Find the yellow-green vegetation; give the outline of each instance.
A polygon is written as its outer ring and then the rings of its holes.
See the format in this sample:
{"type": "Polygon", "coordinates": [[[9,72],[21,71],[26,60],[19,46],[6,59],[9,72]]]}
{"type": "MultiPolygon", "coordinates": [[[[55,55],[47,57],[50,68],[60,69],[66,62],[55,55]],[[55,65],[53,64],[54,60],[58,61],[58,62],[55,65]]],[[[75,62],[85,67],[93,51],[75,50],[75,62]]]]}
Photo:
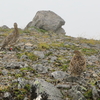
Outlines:
{"type": "Polygon", "coordinates": [[[70,63],[69,59],[68,62],[64,57],[60,56],[61,57],[58,57],[57,62],[56,60],[54,64],[56,68],[56,66],[60,68],[61,70],[66,71],[69,65],[69,61],[70,63]]]}
{"type": "Polygon", "coordinates": [[[23,34],[24,32],[25,31],[21,29],[17,29],[19,30],[19,34],[23,34]]]}
{"type": "Polygon", "coordinates": [[[90,79],[89,81],[89,85],[90,83],[93,87],[96,83],[98,81],[95,79],[90,79]]]}
{"type": "Polygon", "coordinates": [[[15,76],[16,78],[25,76],[21,73],[19,74],[15,74],[15,76]]]}
{"type": "Polygon", "coordinates": [[[39,32],[46,33],[44,32],[48,32],[46,30],[37,28],[38,27],[32,27],[34,28],[39,32]]]}
{"type": "Polygon", "coordinates": [[[2,75],[2,71],[0,71],[0,75],[2,75]]]}
{"type": "Polygon", "coordinates": [[[68,64],[63,64],[60,68],[63,70],[61,71],[66,71],[69,65],[68,64]]]}
{"type": "Polygon", "coordinates": [[[50,44],[50,47],[55,47],[56,48],[60,47],[64,47],[64,43],[60,42],[54,42],[50,44]]]}
{"type": "Polygon", "coordinates": [[[17,57],[20,58],[21,58],[22,55],[26,55],[28,58],[29,59],[33,61],[35,61],[39,58],[35,55],[33,54],[35,53],[28,52],[25,52],[21,53],[17,53],[17,57]]]}
{"type": "Polygon", "coordinates": [[[58,80],[56,79],[46,79],[46,81],[50,83],[57,84],[58,80]]]}
{"type": "Polygon", "coordinates": [[[86,55],[90,56],[96,54],[98,54],[99,51],[95,49],[83,48],[81,51],[86,55]]]}
{"type": "Polygon", "coordinates": [[[45,55],[48,56],[53,55],[53,52],[49,52],[45,55]]]}
{"type": "Polygon", "coordinates": [[[49,44],[44,42],[45,43],[39,43],[38,46],[39,51],[40,50],[45,49],[49,49],[50,48],[49,44]]]}
{"type": "Polygon", "coordinates": [[[0,86],[0,92],[5,92],[9,90],[9,86],[1,85],[0,86]]]}
{"type": "Polygon", "coordinates": [[[23,100],[28,91],[26,89],[20,88],[22,89],[15,89],[13,90],[16,100],[23,100]]]}
{"type": "Polygon", "coordinates": [[[92,100],[92,90],[89,90],[85,92],[84,95],[87,100],[92,100]]]}
{"type": "Polygon", "coordinates": [[[23,87],[25,88],[22,88],[18,89],[17,86],[18,88],[18,83],[12,83],[10,87],[8,86],[3,86],[5,85],[0,86],[0,91],[1,93],[8,92],[12,93],[15,100],[23,100],[27,94],[29,97],[29,93],[31,88],[30,84],[27,84],[23,87]],[[13,87],[15,88],[12,88],[13,87]]]}
{"type": "Polygon", "coordinates": [[[5,37],[8,36],[11,32],[12,34],[13,29],[8,29],[5,31],[3,31],[4,33],[0,35],[5,37]]]}
{"type": "Polygon", "coordinates": [[[2,33],[4,34],[0,34],[0,36],[4,36],[4,37],[8,36],[8,33],[2,33]]]}
{"type": "Polygon", "coordinates": [[[23,33],[29,33],[31,32],[27,29],[23,30],[23,33]]]}
{"type": "Polygon", "coordinates": [[[100,40],[88,39],[80,38],[79,41],[81,43],[92,44],[92,45],[99,44],[100,44],[100,40]]]}
{"type": "Polygon", "coordinates": [[[29,71],[35,73],[36,71],[31,67],[24,67],[26,68],[21,68],[20,71],[23,72],[29,71]]]}
{"type": "Polygon", "coordinates": [[[26,84],[24,88],[25,89],[30,92],[31,87],[30,84],[26,84]]]}
{"type": "Polygon", "coordinates": [[[92,65],[87,65],[87,68],[94,68],[96,66],[92,65]]]}
{"type": "Polygon", "coordinates": [[[70,61],[69,60],[67,61],[63,61],[62,66],[60,68],[64,71],[66,71],[69,66],[70,61]]]}
{"type": "Polygon", "coordinates": [[[74,45],[68,45],[70,44],[63,46],[66,47],[68,50],[68,48],[74,50],[79,50],[80,48],[79,47],[74,45]]]}
{"type": "Polygon", "coordinates": [[[9,30],[10,29],[5,29],[0,27],[0,32],[5,32],[9,30]]]}
{"type": "Polygon", "coordinates": [[[49,43],[43,42],[45,43],[39,43],[38,46],[39,51],[40,50],[45,49],[56,48],[60,47],[64,47],[64,43],[59,42],[57,43],[58,42],[49,43]]]}

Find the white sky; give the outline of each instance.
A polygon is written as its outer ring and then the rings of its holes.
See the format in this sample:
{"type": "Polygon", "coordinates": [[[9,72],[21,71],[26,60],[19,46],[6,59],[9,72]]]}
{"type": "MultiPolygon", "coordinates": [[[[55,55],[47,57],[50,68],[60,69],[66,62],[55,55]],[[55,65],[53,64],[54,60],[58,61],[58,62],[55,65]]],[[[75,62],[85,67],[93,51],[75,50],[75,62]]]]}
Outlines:
{"type": "Polygon", "coordinates": [[[34,17],[37,11],[42,10],[50,10],[54,12],[60,16],[64,19],[66,23],[65,24],[63,27],[65,30],[67,35],[77,37],[77,36],[80,37],[93,38],[100,39],[100,0],[0,0],[0,26],[5,25],[6,25],[9,27],[13,27],[13,23],[16,22],[17,22],[19,27],[22,28],[24,28],[34,17]]]}

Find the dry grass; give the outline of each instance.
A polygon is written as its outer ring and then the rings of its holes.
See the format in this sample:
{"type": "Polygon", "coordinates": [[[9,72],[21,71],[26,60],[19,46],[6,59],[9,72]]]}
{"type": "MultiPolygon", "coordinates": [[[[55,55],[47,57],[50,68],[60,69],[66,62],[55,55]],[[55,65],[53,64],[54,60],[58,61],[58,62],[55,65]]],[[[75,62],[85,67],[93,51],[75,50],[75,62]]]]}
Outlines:
{"type": "Polygon", "coordinates": [[[82,43],[90,44],[95,45],[96,44],[100,44],[100,40],[89,39],[79,38],[79,42],[82,43]]]}

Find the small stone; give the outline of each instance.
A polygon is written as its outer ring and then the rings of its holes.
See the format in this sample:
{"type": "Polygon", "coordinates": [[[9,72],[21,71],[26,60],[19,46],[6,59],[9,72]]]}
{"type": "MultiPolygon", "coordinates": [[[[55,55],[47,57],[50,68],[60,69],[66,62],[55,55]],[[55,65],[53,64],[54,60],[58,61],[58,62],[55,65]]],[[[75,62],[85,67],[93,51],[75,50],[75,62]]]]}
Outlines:
{"type": "Polygon", "coordinates": [[[32,46],[34,45],[30,43],[26,43],[25,46],[32,46]]]}
{"type": "Polygon", "coordinates": [[[55,56],[50,58],[52,59],[49,61],[53,62],[57,60],[57,57],[55,56]]]}
{"type": "Polygon", "coordinates": [[[93,100],[98,100],[99,96],[98,92],[95,86],[92,87],[92,92],[93,100]]]}
{"type": "Polygon", "coordinates": [[[98,87],[99,89],[100,87],[100,81],[99,79],[96,83],[98,87]]]}
{"type": "Polygon", "coordinates": [[[56,71],[51,73],[51,77],[52,77],[60,81],[64,79],[67,74],[65,72],[61,71],[56,71]]]}
{"type": "Polygon", "coordinates": [[[41,64],[35,64],[37,65],[33,65],[33,69],[34,69],[39,73],[47,73],[48,72],[48,68],[46,67],[41,64]]]}
{"type": "Polygon", "coordinates": [[[4,94],[4,98],[10,98],[11,96],[12,95],[8,92],[5,92],[4,94]]]}
{"type": "Polygon", "coordinates": [[[43,52],[41,51],[34,51],[34,54],[40,58],[43,59],[45,56],[43,52]]]}
{"type": "Polygon", "coordinates": [[[2,69],[2,74],[5,75],[9,74],[8,73],[8,72],[5,68],[3,71],[2,69]]]}

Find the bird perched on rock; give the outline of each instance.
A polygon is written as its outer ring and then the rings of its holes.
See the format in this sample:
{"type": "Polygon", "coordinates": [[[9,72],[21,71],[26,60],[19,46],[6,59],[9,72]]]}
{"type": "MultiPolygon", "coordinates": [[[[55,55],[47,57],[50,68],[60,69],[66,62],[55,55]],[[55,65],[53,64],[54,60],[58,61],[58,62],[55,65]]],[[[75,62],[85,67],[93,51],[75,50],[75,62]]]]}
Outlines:
{"type": "Polygon", "coordinates": [[[80,76],[83,71],[85,70],[86,66],[86,61],[81,52],[80,51],[76,51],[76,49],[74,52],[75,54],[70,62],[70,66],[69,67],[72,75],[80,76]]]}
{"type": "Polygon", "coordinates": [[[18,26],[17,28],[17,23],[14,23],[14,28],[13,32],[8,35],[3,41],[1,47],[1,49],[4,49],[6,46],[11,45],[9,46],[14,46],[18,39],[19,35],[18,26]]]}

